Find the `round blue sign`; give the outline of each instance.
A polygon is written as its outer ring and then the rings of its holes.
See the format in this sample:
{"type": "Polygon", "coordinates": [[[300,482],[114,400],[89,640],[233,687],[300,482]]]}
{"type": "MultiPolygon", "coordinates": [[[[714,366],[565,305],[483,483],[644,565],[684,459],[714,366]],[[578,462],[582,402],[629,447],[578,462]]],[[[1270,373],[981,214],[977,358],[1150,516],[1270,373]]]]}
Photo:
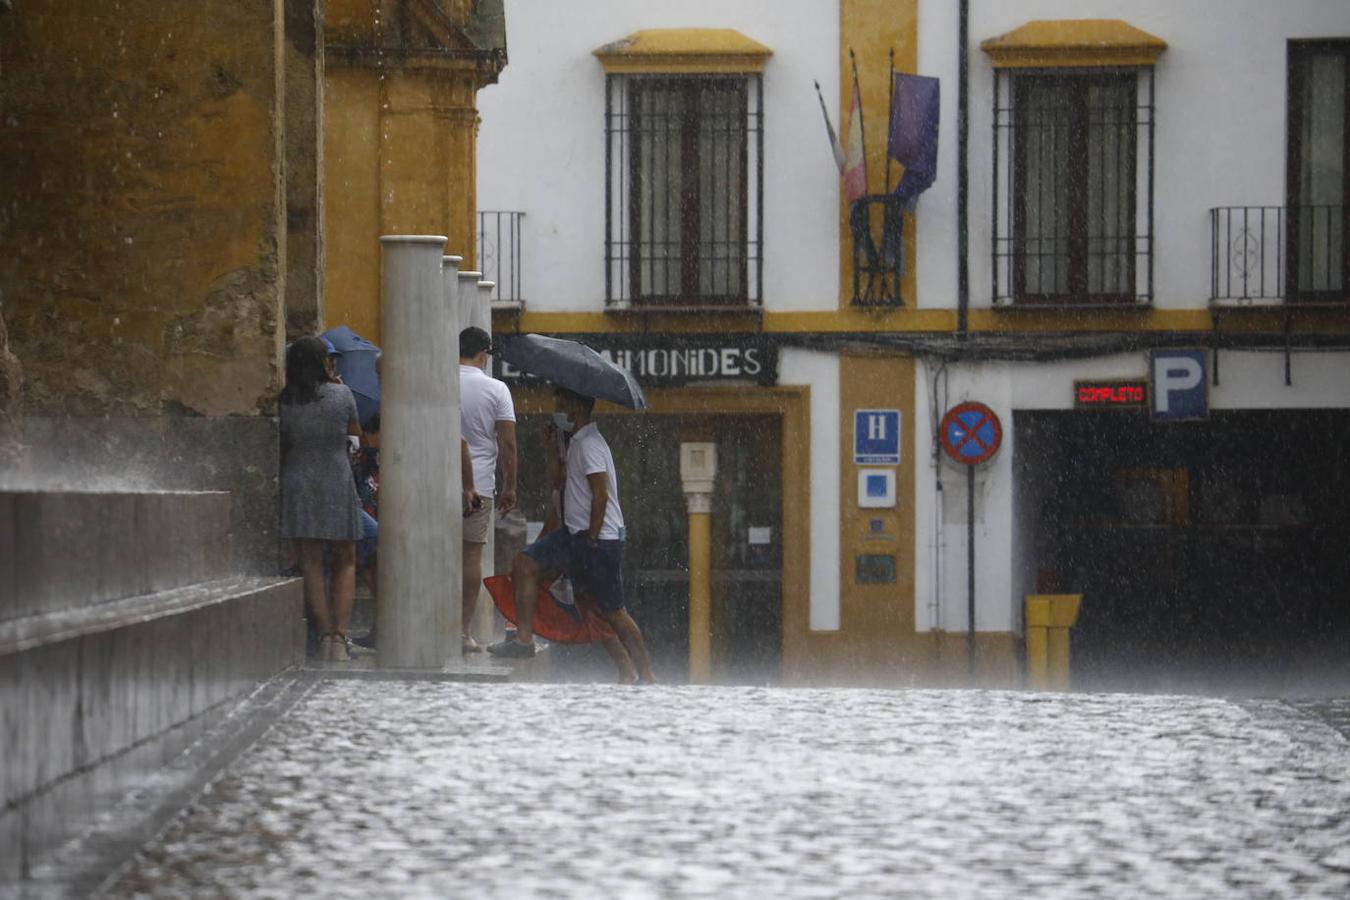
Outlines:
{"type": "Polygon", "coordinates": [[[939,441],[949,456],[958,462],[969,465],[979,464],[991,458],[998,451],[1002,438],[1001,423],[993,410],[983,404],[975,402],[965,402],[954,407],[945,414],[939,427],[939,441]]]}

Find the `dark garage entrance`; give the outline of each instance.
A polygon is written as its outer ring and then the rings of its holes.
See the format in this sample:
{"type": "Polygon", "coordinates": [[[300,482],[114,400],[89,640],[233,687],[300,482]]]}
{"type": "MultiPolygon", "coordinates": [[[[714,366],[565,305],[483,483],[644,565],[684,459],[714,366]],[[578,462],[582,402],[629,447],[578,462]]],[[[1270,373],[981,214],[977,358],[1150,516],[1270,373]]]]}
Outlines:
{"type": "Polygon", "coordinates": [[[1217,412],[1204,422],[1156,424],[1138,412],[1020,412],[1015,415],[1017,507],[1026,583],[1032,590],[1084,593],[1083,610],[1073,640],[1075,686],[1083,689],[1196,690],[1223,692],[1317,692],[1350,685],[1350,412],[1284,410],[1217,412]]]}

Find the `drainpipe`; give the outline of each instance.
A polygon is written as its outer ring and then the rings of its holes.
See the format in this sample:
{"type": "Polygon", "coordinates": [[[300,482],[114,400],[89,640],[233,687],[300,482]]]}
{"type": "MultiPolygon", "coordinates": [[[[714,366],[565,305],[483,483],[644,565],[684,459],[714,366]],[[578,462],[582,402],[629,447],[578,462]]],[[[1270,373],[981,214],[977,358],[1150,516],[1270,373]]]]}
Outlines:
{"type": "Polygon", "coordinates": [[[958,143],[958,189],[957,212],[958,248],[958,340],[965,340],[968,335],[969,295],[968,200],[968,42],[969,0],[960,0],[959,6],[958,143]]]}

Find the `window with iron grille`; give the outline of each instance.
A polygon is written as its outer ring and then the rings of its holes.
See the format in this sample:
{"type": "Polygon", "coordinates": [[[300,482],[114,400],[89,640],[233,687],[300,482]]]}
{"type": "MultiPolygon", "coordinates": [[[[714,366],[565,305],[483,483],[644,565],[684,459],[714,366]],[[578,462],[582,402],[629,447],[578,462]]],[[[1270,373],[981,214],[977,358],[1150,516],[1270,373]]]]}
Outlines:
{"type": "Polygon", "coordinates": [[[740,308],[760,305],[762,276],[762,88],[760,75],[678,77],[607,74],[606,133],[606,298],[611,307],[740,308]]]}
{"type": "Polygon", "coordinates": [[[995,101],[993,289],[995,303],[1097,305],[1139,304],[1152,300],[1152,178],[1153,77],[1151,68],[1139,70],[1063,70],[995,72],[995,101]]]}
{"type": "Polygon", "coordinates": [[[1350,228],[1350,40],[1291,42],[1289,55],[1288,160],[1287,178],[1288,204],[1286,298],[1296,301],[1346,301],[1350,282],[1350,244],[1345,238],[1350,228]]]}

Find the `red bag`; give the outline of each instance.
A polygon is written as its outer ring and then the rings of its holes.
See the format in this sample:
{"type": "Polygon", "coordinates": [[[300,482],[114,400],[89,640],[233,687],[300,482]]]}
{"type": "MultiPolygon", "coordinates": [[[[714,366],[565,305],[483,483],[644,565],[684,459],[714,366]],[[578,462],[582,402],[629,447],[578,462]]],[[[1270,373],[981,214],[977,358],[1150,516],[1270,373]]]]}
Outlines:
{"type": "MultiPolygon", "coordinates": [[[[540,585],[534,613],[533,629],[536,634],[548,640],[563,643],[587,643],[615,637],[615,633],[589,597],[583,596],[577,598],[575,607],[569,607],[559,603],[550,591],[551,583],[540,585]]],[[[483,580],[497,607],[508,621],[514,624],[516,620],[514,585],[509,575],[494,575],[483,580]]]]}

